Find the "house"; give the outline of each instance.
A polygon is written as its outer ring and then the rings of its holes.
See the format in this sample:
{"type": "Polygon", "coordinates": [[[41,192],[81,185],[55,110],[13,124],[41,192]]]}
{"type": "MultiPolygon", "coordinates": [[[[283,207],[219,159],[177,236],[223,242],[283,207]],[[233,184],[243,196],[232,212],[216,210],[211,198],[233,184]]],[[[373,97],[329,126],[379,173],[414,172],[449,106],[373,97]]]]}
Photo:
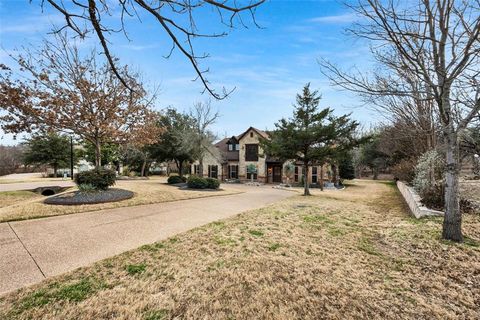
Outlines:
{"type": "MultiPolygon", "coordinates": [[[[244,132],[237,136],[222,139],[218,142],[207,152],[203,159],[203,176],[213,177],[222,181],[229,180],[251,181],[253,174],[253,180],[258,182],[267,183],[301,183],[303,169],[301,163],[289,161],[283,162],[276,159],[265,154],[259,144],[260,137],[267,138],[269,137],[268,133],[253,127],[250,127],[244,132]],[[248,172],[247,167],[254,165],[257,172],[248,172]],[[293,164],[293,169],[288,175],[286,168],[289,164],[293,164]]],[[[320,182],[320,174],[323,173],[325,180],[328,173],[327,167],[315,166],[311,166],[309,172],[308,181],[312,184],[316,184],[320,182]]],[[[199,175],[200,166],[198,160],[192,164],[191,173],[199,175]]]]}

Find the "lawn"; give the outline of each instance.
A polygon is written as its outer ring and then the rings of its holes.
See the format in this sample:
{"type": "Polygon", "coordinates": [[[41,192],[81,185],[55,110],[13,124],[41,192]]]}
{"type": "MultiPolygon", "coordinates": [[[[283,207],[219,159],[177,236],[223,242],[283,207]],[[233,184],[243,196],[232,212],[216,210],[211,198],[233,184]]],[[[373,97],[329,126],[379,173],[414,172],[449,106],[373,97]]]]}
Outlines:
{"type": "Polygon", "coordinates": [[[48,205],[43,203],[44,197],[28,191],[4,192],[0,192],[0,222],[20,220],[76,213],[106,209],[141,205],[196,198],[225,195],[239,193],[240,191],[229,185],[222,185],[223,190],[215,191],[208,191],[180,190],[178,187],[165,184],[163,179],[154,178],[149,180],[121,181],[117,181],[115,187],[133,191],[136,195],[132,198],[127,200],[116,202],[100,204],[70,206],[48,205]]]}
{"type": "Polygon", "coordinates": [[[480,215],[466,215],[464,220],[465,244],[456,244],[440,240],[441,218],[417,220],[408,215],[404,204],[393,184],[360,180],[342,191],[314,191],[316,195],[311,197],[295,196],[262,209],[246,212],[234,218],[213,223],[158,243],[145,246],[7,295],[0,299],[0,318],[117,319],[169,319],[173,318],[222,319],[277,319],[362,318],[397,319],[401,318],[480,319],[480,215]]]}
{"type": "Polygon", "coordinates": [[[11,206],[15,204],[21,203],[25,203],[25,201],[34,200],[44,198],[40,195],[29,191],[3,191],[5,192],[0,192],[0,209],[6,207],[11,206]]]}

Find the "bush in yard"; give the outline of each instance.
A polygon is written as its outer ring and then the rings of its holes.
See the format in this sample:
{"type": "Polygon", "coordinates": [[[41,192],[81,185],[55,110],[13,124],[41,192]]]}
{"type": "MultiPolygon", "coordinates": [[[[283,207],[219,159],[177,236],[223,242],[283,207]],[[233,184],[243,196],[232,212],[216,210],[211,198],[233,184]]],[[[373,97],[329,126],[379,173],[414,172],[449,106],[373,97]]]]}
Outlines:
{"type": "Polygon", "coordinates": [[[417,163],[415,159],[411,158],[409,159],[404,159],[392,167],[392,173],[396,179],[407,182],[407,183],[411,184],[415,177],[415,167],[417,163]]]}
{"type": "Polygon", "coordinates": [[[207,184],[207,188],[212,189],[218,189],[220,185],[220,183],[218,179],[212,178],[206,178],[207,184]]]}
{"type": "Polygon", "coordinates": [[[206,178],[204,178],[192,175],[188,178],[187,183],[188,187],[194,189],[205,189],[209,187],[209,184],[206,178]]]}
{"type": "Polygon", "coordinates": [[[88,184],[92,185],[96,190],[107,190],[111,186],[115,185],[116,176],[116,172],[112,170],[106,169],[95,169],[91,170],[85,171],[79,173],[75,175],[75,182],[78,186],[88,184]]]}
{"type": "Polygon", "coordinates": [[[173,175],[175,176],[171,176],[167,179],[167,183],[170,184],[174,184],[183,183],[187,181],[185,177],[181,177],[177,175],[173,175]]]}
{"type": "Polygon", "coordinates": [[[413,181],[413,186],[422,199],[422,203],[428,207],[438,209],[443,209],[444,205],[444,187],[445,183],[444,178],[445,163],[443,157],[434,149],[423,154],[419,159],[415,169],[415,175],[413,181]]]}
{"type": "Polygon", "coordinates": [[[79,191],[84,193],[93,192],[97,191],[96,187],[94,185],[87,183],[83,183],[85,184],[79,184],[78,187],[79,191]]]}

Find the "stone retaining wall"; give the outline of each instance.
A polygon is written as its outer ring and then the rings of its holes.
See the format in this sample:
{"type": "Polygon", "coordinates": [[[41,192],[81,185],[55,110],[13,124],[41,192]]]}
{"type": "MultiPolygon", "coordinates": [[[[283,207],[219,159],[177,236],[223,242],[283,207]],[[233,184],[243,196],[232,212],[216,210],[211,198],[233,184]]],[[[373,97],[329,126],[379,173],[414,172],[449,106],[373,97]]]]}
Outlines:
{"type": "Polygon", "coordinates": [[[400,192],[407,203],[413,215],[417,218],[421,218],[427,216],[442,216],[445,214],[440,211],[430,209],[422,205],[420,197],[415,191],[415,190],[407,185],[403,182],[397,180],[397,186],[400,192]]]}

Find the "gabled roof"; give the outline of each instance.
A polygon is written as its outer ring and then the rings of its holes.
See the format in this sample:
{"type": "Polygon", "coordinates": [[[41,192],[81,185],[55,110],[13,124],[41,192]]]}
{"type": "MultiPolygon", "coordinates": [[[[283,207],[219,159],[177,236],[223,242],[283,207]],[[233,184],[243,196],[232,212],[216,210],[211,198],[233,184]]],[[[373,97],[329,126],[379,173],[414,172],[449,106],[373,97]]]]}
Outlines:
{"type": "Polygon", "coordinates": [[[255,131],[256,133],[264,138],[268,139],[269,137],[268,133],[267,133],[264,131],[258,129],[254,127],[249,127],[247,130],[237,137],[238,140],[240,140],[251,130],[255,131]]]}

